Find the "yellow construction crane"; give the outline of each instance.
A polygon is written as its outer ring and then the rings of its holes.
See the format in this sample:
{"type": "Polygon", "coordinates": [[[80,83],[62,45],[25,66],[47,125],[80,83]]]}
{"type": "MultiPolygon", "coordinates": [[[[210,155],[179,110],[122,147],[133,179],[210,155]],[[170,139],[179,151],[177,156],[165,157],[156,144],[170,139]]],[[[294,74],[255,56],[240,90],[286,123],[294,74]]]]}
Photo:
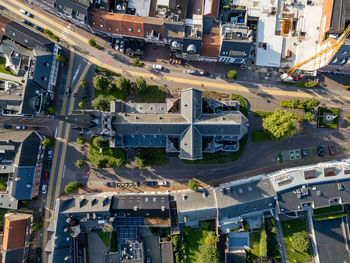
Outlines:
{"type": "Polygon", "coordinates": [[[283,74],[281,78],[284,79],[288,78],[292,73],[304,65],[318,58],[324,54],[330,52],[328,51],[332,51],[332,53],[327,63],[328,64],[329,64],[331,60],[343,44],[345,40],[349,37],[350,33],[350,25],[349,25],[338,39],[336,42],[317,53],[311,57],[297,64],[290,68],[287,72],[283,74]]]}

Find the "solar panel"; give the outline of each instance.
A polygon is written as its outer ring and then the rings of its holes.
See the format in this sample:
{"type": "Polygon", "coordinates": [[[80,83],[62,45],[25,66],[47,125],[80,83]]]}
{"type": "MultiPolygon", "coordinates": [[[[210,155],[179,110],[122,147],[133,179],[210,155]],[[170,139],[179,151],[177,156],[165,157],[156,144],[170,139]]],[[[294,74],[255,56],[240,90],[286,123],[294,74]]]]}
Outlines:
{"type": "Polygon", "coordinates": [[[119,226],[137,226],[144,225],[144,218],[142,217],[117,217],[116,220],[116,225],[119,226]]]}

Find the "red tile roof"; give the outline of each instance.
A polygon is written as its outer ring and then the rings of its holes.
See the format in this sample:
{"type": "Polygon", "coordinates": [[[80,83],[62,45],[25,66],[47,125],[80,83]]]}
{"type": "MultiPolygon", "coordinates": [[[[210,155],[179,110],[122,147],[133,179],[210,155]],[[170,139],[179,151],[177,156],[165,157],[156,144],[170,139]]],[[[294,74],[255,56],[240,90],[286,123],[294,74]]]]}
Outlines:
{"type": "Polygon", "coordinates": [[[202,40],[201,52],[201,56],[216,57],[219,55],[220,48],[221,42],[220,35],[218,34],[213,34],[211,35],[203,35],[202,40]]]}
{"type": "Polygon", "coordinates": [[[27,222],[30,217],[31,219],[31,215],[25,214],[6,214],[5,217],[4,227],[3,240],[3,249],[6,250],[13,250],[25,247],[25,242],[27,227],[27,222]]]}
{"type": "Polygon", "coordinates": [[[0,16],[0,34],[4,34],[5,32],[6,26],[10,21],[11,23],[11,20],[1,15],[0,16]]]}

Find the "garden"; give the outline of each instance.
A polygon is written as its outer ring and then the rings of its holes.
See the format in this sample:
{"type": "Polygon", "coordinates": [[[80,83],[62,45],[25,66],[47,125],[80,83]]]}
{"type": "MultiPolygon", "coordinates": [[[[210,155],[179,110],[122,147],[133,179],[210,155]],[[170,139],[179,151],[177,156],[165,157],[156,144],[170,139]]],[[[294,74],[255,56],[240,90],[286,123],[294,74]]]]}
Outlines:
{"type": "Polygon", "coordinates": [[[284,241],[286,246],[287,254],[289,262],[307,262],[311,261],[310,241],[308,237],[306,223],[305,219],[294,219],[296,220],[282,221],[281,223],[284,237],[284,241]]]}
{"type": "Polygon", "coordinates": [[[338,118],[340,110],[335,108],[330,108],[320,107],[318,111],[318,122],[317,120],[318,127],[330,128],[337,129],[338,127],[338,118]]]}
{"type": "Polygon", "coordinates": [[[11,75],[16,75],[13,73],[5,67],[6,61],[6,59],[4,57],[0,56],[0,72],[3,73],[11,75]]]}

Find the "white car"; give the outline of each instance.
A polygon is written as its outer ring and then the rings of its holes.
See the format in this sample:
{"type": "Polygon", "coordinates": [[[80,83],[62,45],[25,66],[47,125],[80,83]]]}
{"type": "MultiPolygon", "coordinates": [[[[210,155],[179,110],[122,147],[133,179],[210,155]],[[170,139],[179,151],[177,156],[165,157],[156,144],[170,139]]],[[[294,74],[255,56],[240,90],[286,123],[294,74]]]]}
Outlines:
{"type": "Polygon", "coordinates": [[[47,193],[47,184],[43,184],[45,185],[42,185],[42,193],[45,194],[47,193]]]}
{"type": "Polygon", "coordinates": [[[51,150],[49,151],[48,152],[48,158],[51,159],[52,159],[53,155],[53,151],[51,150]]]}
{"type": "Polygon", "coordinates": [[[20,130],[25,130],[26,128],[26,126],[20,125],[15,127],[17,128],[15,129],[20,130]]]}
{"type": "Polygon", "coordinates": [[[164,186],[168,185],[168,182],[166,181],[159,181],[158,184],[160,186],[164,186]]]}
{"type": "Polygon", "coordinates": [[[27,15],[27,11],[26,11],[22,9],[18,10],[23,14],[27,15]]]}
{"type": "Polygon", "coordinates": [[[164,69],[162,65],[156,64],[155,64],[151,67],[154,69],[159,70],[163,70],[164,69]]]}

